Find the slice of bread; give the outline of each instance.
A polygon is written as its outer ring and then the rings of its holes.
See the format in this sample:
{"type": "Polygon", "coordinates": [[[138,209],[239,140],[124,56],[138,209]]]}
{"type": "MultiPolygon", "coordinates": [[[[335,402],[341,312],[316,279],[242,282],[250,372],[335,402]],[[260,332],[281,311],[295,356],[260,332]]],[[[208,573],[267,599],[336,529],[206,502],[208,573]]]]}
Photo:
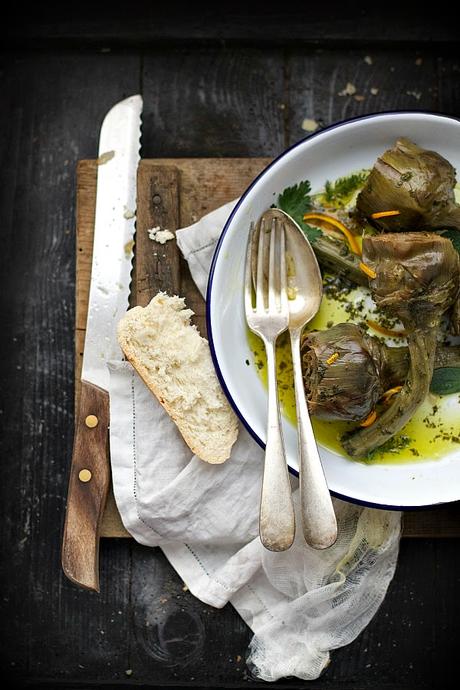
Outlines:
{"type": "Polygon", "coordinates": [[[238,433],[237,419],[222,390],[214,369],[208,343],[189,321],[194,312],[186,308],[184,299],[176,296],[171,297],[160,291],[145,308],[135,307],[129,310],[118,324],[118,340],[126,357],[175,422],[184,439],[195,455],[209,463],[222,463],[228,458],[238,433]]]}

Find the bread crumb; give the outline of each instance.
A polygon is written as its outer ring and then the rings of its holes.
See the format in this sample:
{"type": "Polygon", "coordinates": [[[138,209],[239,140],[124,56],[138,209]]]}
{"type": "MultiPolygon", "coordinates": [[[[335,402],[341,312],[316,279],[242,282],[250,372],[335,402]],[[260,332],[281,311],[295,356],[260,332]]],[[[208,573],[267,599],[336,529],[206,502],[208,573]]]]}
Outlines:
{"type": "Polygon", "coordinates": [[[376,95],[379,93],[379,89],[375,87],[373,87],[370,89],[370,93],[375,96],[376,95]]]}
{"type": "Polygon", "coordinates": [[[131,219],[135,217],[135,212],[130,209],[125,205],[124,207],[125,211],[124,209],[123,217],[126,219],[131,219]]]}
{"type": "Polygon", "coordinates": [[[406,91],[406,94],[410,96],[413,96],[416,100],[420,100],[422,93],[418,91],[406,91]]]}
{"type": "Polygon", "coordinates": [[[419,66],[422,65],[423,61],[424,60],[420,57],[418,57],[415,61],[415,65],[419,66]]]}
{"type": "Polygon", "coordinates": [[[242,659],[241,655],[237,655],[236,658],[236,662],[239,663],[242,659]]]}
{"type": "Polygon", "coordinates": [[[160,225],[155,227],[147,230],[150,239],[160,244],[165,244],[168,240],[174,239],[174,235],[171,231],[167,229],[161,230],[160,225]]]}
{"type": "Polygon", "coordinates": [[[373,63],[372,57],[368,55],[367,54],[364,58],[364,62],[369,65],[372,65],[373,63]]]}
{"type": "Polygon", "coordinates": [[[347,96],[347,95],[351,96],[355,94],[357,90],[355,86],[355,85],[350,82],[348,82],[343,90],[339,92],[338,93],[339,96],[347,96]]]}
{"type": "Polygon", "coordinates": [[[355,96],[354,94],[354,100],[358,101],[356,102],[361,102],[365,100],[365,96],[360,94],[356,94],[355,96]]]}
{"type": "Polygon", "coordinates": [[[317,129],[318,129],[319,125],[316,120],[308,118],[304,119],[301,125],[302,129],[309,132],[313,132],[317,129]]]}
{"type": "Polygon", "coordinates": [[[127,669],[126,671],[125,669],[125,673],[127,676],[131,676],[133,672],[133,670],[131,669],[127,669]]]}
{"type": "Polygon", "coordinates": [[[130,240],[124,245],[124,249],[125,257],[129,259],[131,258],[131,255],[133,250],[134,244],[134,240],[130,240]]]}
{"type": "Polygon", "coordinates": [[[115,150],[111,150],[102,154],[96,159],[96,163],[98,166],[106,164],[109,161],[114,158],[115,154],[115,150]]]}

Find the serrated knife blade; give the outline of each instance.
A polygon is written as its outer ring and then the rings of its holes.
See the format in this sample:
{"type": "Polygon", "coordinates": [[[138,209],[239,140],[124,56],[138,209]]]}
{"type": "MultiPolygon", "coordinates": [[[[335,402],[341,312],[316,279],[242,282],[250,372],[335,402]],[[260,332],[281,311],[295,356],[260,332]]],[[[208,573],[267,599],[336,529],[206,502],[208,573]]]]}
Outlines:
{"type": "Polygon", "coordinates": [[[87,324],[83,360],[80,401],[76,416],[74,442],[68,492],[62,551],[62,565],[64,572],[71,581],[87,589],[99,591],[99,531],[110,481],[108,450],[109,404],[108,386],[109,382],[108,361],[122,357],[116,336],[117,323],[128,307],[131,266],[134,240],[136,193],[136,176],[139,159],[142,101],[141,95],[135,95],[116,104],[106,115],[100,131],[93,254],[87,324]]]}
{"type": "Polygon", "coordinates": [[[116,340],[116,325],[128,307],[131,265],[135,224],[136,192],[136,174],[139,158],[142,99],[140,95],[135,95],[115,105],[107,114],[102,124],[99,147],[96,207],[91,281],[82,371],[82,379],[107,390],[109,374],[106,364],[108,360],[121,358],[121,351],[116,340]]]}

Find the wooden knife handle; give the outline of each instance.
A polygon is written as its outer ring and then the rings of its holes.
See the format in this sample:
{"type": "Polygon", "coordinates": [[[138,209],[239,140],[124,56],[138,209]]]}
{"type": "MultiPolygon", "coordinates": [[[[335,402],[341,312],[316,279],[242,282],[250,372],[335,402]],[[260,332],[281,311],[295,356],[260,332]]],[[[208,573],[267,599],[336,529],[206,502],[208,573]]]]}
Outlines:
{"type": "Polygon", "coordinates": [[[99,531],[106,501],[110,478],[108,451],[109,397],[107,391],[82,380],[79,408],[77,414],[64,529],[62,551],[62,567],[67,577],[76,584],[82,587],[99,592],[99,531]]]}

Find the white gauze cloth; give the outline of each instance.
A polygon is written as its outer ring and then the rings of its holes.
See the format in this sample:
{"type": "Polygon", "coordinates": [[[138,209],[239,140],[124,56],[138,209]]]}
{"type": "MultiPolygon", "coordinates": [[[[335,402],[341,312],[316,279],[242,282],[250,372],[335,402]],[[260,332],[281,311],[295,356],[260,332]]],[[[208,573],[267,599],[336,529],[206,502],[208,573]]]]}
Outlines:
{"type": "MultiPolygon", "coordinates": [[[[329,662],[330,650],[351,643],[369,622],[381,604],[394,573],[398,553],[401,513],[364,508],[334,499],[339,528],[337,544],[325,551],[316,551],[305,544],[299,528],[293,545],[287,552],[271,553],[263,547],[258,537],[258,514],[264,453],[242,426],[230,458],[223,465],[210,465],[192,455],[173,422],[128,363],[112,362],[110,396],[110,441],[114,494],[124,526],[137,541],[147,546],[160,546],[193,595],[209,605],[221,607],[230,602],[254,632],[248,652],[247,663],[254,676],[267,681],[293,675],[306,680],[317,678],[329,662]]],[[[204,295],[213,250],[224,223],[235,202],[231,202],[177,233],[177,241],[200,291],[204,295]]],[[[298,512],[298,480],[292,477],[297,526],[301,524],[298,512]]]]}

